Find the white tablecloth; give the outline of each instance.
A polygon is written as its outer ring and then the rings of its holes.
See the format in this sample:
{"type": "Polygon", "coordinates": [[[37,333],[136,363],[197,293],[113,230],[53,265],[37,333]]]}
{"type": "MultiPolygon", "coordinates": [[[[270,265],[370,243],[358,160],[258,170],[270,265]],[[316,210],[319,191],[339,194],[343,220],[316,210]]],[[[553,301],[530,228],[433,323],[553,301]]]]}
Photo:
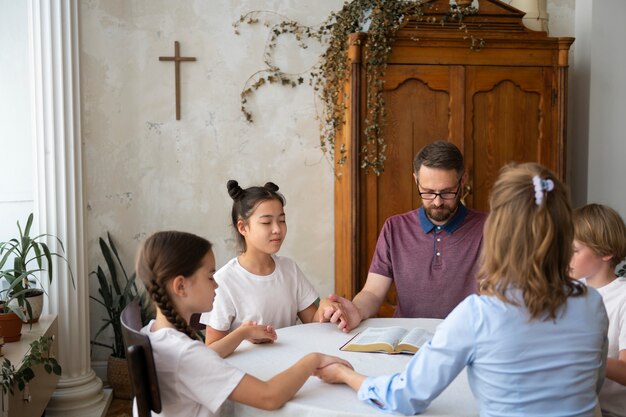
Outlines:
{"type": "MultiPolygon", "coordinates": [[[[277,330],[278,338],[276,344],[255,345],[245,342],[229,357],[227,361],[255,377],[266,380],[287,368],[308,352],[321,352],[341,357],[351,362],[357,372],[370,376],[388,374],[402,371],[412,356],[404,354],[390,355],[379,353],[340,352],[339,348],[363,328],[372,327],[400,326],[407,328],[419,327],[434,331],[440,320],[434,319],[369,319],[348,334],[340,332],[335,325],[314,323],[289,327],[277,330]]],[[[238,417],[281,416],[306,417],[354,416],[385,415],[381,411],[356,399],[356,393],[347,386],[327,384],[312,376],[296,395],[279,410],[271,412],[228,401],[222,414],[238,417]]],[[[469,387],[464,370],[441,395],[433,401],[423,416],[478,416],[477,406],[469,387]]]]}

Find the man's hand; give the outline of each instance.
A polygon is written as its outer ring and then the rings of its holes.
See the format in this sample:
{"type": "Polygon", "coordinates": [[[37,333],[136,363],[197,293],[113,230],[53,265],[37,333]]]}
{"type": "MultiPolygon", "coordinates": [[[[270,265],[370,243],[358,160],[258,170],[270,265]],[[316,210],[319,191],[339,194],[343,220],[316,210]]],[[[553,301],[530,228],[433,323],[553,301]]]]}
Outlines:
{"type": "Polygon", "coordinates": [[[326,302],[321,302],[320,305],[321,312],[320,316],[320,322],[330,322],[336,324],[339,329],[345,332],[348,332],[359,325],[362,320],[361,314],[352,302],[335,294],[330,294],[326,302]]]}

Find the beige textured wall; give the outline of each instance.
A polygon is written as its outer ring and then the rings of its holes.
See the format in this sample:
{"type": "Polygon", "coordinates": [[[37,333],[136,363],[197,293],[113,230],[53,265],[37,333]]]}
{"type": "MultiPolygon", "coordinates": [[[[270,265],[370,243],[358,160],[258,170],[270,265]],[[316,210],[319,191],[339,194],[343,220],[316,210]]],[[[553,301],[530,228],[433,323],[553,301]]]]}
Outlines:
{"type": "MultiPolygon", "coordinates": [[[[261,9],[274,11],[309,24],[316,24],[342,4],[342,0],[294,1],[172,0],[92,0],[80,2],[80,45],[82,126],[84,153],[87,234],[89,249],[89,270],[102,263],[96,239],[109,231],[117,244],[127,267],[132,269],[133,258],[140,242],[155,230],[174,229],[190,231],[209,238],[214,244],[218,267],[236,254],[229,219],[232,202],[226,191],[227,179],[236,179],[244,186],[263,184],[270,180],[279,185],[287,200],[288,236],[279,254],[294,258],[321,295],[326,295],[333,287],[333,168],[323,157],[318,145],[319,131],[312,88],[305,86],[297,88],[272,87],[259,90],[251,104],[256,121],[249,125],[240,114],[239,94],[247,78],[263,67],[262,52],[268,29],[262,25],[242,27],[239,37],[234,33],[232,23],[247,11],[261,9]],[[181,42],[181,55],[198,57],[196,62],[181,64],[182,120],[175,121],[174,92],[174,64],[159,62],[158,56],[173,56],[175,39],[181,42]]],[[[279,48],[279,58],[295,71],[306,68],[315,62],[321,49],[313,47],[303,53],[294,45],[279,48]]],[[[99,328],[101,309],[92,302],[92,329],[99,328]]],[[[108,352],[95,348],[94,360],[105,358],[108,352]]],[[[92,277],[92,294],[98,285],[92,277]]]]}
{"type": "MultiPolygon", "coordinates": [[[[549,32],[550,36],[563,37],[573,37],[575,32],[574,24],[575,10],[575,0],[549,0],[547,3],[547,8],[549,20],[549,32]]],[[[572,52],[575,48],[575,42],[572,47],[572,52]]]]}

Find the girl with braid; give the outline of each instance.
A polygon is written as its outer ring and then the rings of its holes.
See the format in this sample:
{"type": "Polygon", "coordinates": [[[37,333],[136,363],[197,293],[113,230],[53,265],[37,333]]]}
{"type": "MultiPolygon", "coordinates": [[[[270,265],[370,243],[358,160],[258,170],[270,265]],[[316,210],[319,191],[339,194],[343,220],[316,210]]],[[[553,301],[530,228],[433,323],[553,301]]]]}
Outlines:
{"type": "Polygon", "coordinates": [[[345,383],[358,391],[358,398],[383,410],[412,415],[421,412],[466,368],[468,381],[478,404],[480,417],[509,417],[592,416],[598,404],[597,393],[602,385],[606,356],[608,319],[599,293],[570,277],[569,270],[573,239],[572,212],[566,187],[545,167],[532,163],[504,167],[490,192],[490,212],[485,222],[479,281],[479,294],[469,296],[456,307],[438,327],[434,337],[414,355],[402,373],[368,378],[340,364],[333,364],[321,370],[318,376],[328,382],[345,383]]]}
{"type": "MultiPolygon", "coordinates": [[[[195,338],[195,334],[188,324],[193,313],[211,310],[217,285],[214,279],[215,262],[210,242],[190,233],[168,231],[155,233],[145,241],[138,255],[136,270],[145,285],[156,308],[156,318],[141,330],[149,336],[153,351],[162,401],[161,417],[209,417],[218,415],[220,407],[227,398],[237,402],[268,410],[279,408],[294,395],[314,372],[332,363],[350,364],[341,359],[318,353],[308,354],[289,368],[267,381],[262,381],[228,364],[223,358],[231,354],[244,338],[265,338],[273,340],[277,337],[272,328],[250,325],[241,327],[209,348],[195,338]]],[[[138,415],[135,406],[134,415],[138,415]]]]}
{"type": "MultiPolygon", "coordinates": [[[[246,323],[268,325],[279,328],[295,325],[298,317],[304,323],[318,321],[317,306],[318,294],[294,261],[276,254],[279,250],[286,236],[287,228],[284,209],[285,203],[284,196],[278,192],[279,187],[273,183],[242,189],[234,179],[227,182],[228,193],[234,201],[231,214],[231,218],[241,251],[240,255],[232,259],[214,275],[220,287],[213,310],[201,316],[200,321],[207,325],[205,342],[210,345],[246,323]]],[[[249,340],[257,343],[272,341],[268,339],[249,340]]]]}

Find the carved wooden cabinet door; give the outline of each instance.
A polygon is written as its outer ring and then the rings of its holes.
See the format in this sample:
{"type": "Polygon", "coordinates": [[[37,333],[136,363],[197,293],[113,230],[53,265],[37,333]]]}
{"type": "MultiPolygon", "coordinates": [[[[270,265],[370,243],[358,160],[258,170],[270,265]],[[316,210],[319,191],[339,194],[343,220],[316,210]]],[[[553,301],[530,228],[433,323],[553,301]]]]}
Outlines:
{"type": "MultiPolygon", "coordinates": [[[[471,190],[464,200],[467,206],[487,212],[489,192],[502,166],[510,162],[536,161],[547,166],[563,179],[565,171],[565,135],[568,50],[573,38],[549,38],[546,33],[527,30],[522,24],[523,13],[497,0],[479,0],[479,15],[466,17],[465,22],[472,33],[485,39],[486,45],[482,51],[470,51],[468,42],[459,35],[458,26],[409,22],[399,32],[393,47],[385,75],[384,92],[386,119],[383,135],[387,147],[384,172],[378,176],[359,167],[360,150],[363,143],[367,68],[362,58],[366,34],[355,34],[351,39],[352,76],[345,90],[349,98],[346,103],[346,124],[336,138],[336,155],[346,156],[345,163],[336,166],[335,197],[335,291],[342,296],[353,297],[364,285],[379,233],[385,220],[392,215],[407,212],[422,205],[412,175],[412,161],[418,150],[434,140],[443,139],[455,143],[463,152],[471,190]]],[[[382,316],[393,315],[396,291],[392,288],[380,312],[382,316]]],[[[446,0],[432,0],[435,20],[441,19],[441,11],[449,7],[446,0]]]]}
{"type": "Polygon", "coordinates": [[[463,149],[471,179],[472,192],[467,199],[468,205],[478,210],[488,211],[488,198],[491,187],[497,177],[500,168],[510,162],[520,162],[535,161],[549,167],[558,173],[558,161],[562,156],[558,154],[553,126],[556,114],[553,110],[554,72],[551,68],[529,67],[496,67],[475,66],[466,68],[466,108],[465,127],[466,137],[463,149]]]}

